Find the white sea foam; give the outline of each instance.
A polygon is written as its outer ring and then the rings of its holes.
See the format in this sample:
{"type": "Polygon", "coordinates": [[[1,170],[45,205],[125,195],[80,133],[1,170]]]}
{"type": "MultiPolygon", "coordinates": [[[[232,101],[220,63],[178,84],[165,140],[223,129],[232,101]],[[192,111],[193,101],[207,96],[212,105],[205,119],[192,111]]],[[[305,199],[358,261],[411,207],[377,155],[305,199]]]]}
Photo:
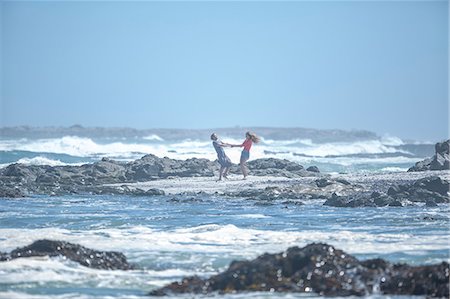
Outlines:
{"type": "Polygon", "coordinates": [[[450,240],[448,235],[439,235],[417,236],[410,234],[389,233],[373,234],[362,231],[341,230],[337,232],[332,230],[326,231],[309,230],[305,231],[290,231],[264,230],[241,228],[234,225],[218,225],[213,224],[187,228],[162,231],[143,226],[138,226],[126,228],[103,229],[79,232],[56,228],[30,229],[0,229],[0,233],[3,237],[0,241],[0,249],[4,252],[17,247],[27,245],[38,239],[47,238],[78,243],[84,246],[101,250],[112,250],[126,252],[139,255],[140,252],[176,252],[193,253],[197,252],[210,253],[226,253],[247,258],[252,258],[264,252],[275,252],[284,250],[288,247],[295,245],[302,246],[312,242],[326,242],[354,254],[378,253],[383,252],[384,254],[398,252],[407,253],[413,251],[442,250],[447,249],[450,240]]]}
{"type": "MultiPolygon", "coordinates": [[[[14,140],[0,140],[0,150],[7,151],[27,151],[39,153],[47,153],[66,154],[78,157],[87,157],[91,158],[108,157],[127,161],[139,158],[146,154],[154,154],[160,157],[167,157],[175,159],[204,158],[215,161],[217,155],[209,140],[183,140],[176,142],[166,142],[156,135],[152,135],[143,138],[137,143],[135,139],[128,141],[102,142],[96,141],[90,138],[74,136],[65,136],[61,138],[30,140],[26,139],[14,140]]],[[[261,143],[254,145],[251,151],[251,159],[273,157],[286,159],[304,164],[328,163],[346,166],[358,164],[409,163],[417,162],[418,158],[410,158],[408,152],[400,150],[395,146],[402,145],[403,141],[395,137],[386,136],[378,140],[372,140],[352,142],[341,142],[317,144],[308,139],[278,140],[262,139],[261,143]],[[376,154],[387,154],[401,153],[406,155],[395,157],[375,157],[376,154]],[[348,157],[348,155],[357,155],[359,154],[375,155],[372,157],[348,157]]],[[[226,153],[235,164],[240,161],[241,148],[225,148],[226,153]]],[[[35,160],[22,160],[26,163],[33,164],[63,165],[56,160],[50,160],[46,161],[42,158],[32,158],[35,160]]],[[[222,140],[227,143],[236,144],[241,144],[244,139],[237,139],[224,136],[222,140]]]]}
{"type": "Polygon", "coordinates": [[[164,141],[164,139],[159,136],[155,134],[154,134],[147,136],[143,137],[144,140],[149,140],[160,141],[164,141]]]}
{"type": "Polygon", "coordinates": [[[400,138],[386,134],[382,137],[381,141],[384,145],[393,146],[397,146],[404,145],[404,143],[400,138]]]}
{"type": "Polygon", "coordinates": [[[162,154],[165,152],[160,150],[158,146],[147,144],[115,142],[103,144],[96,142],[89,138],[73,136],[65,136],[61,138],[32,140],[24,142],[23,140],[16,143],[9,141],[0,141],[0,150],[7,151],[15,150],[46,153],[66,154],[79,157],[104,156],[111,156],[134,157],[138,154],[142,155],[146,153],[158,153],[162,154]]]}
{"type": "Polygon", "coordinates": [[[22,158],[17,161],[17,163],[25,164],[30,165],[47,165],[54,166],[73,165],[80,165],[84,163],[66,163],[59,160],[51,159],[41,156],[36,156],[38,157],[28,158],[22,158]]]}
{"type": "Polygon", "coordinates": [[[408,169],[409,168],[395,167],[385,167],[380,170],[383,172],[406,172],[408,169]]]}

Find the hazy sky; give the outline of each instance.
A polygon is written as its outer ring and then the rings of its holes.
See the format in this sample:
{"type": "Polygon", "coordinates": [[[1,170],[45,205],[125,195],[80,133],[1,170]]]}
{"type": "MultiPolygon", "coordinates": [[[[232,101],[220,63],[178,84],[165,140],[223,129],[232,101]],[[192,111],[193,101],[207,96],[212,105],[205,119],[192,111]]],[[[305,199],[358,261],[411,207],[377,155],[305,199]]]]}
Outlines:
{"type": "Polygon", "coordinates": [[[412,1],[318,2],[314,1],[284,2],[57,2],[50,1],[30,2],[2,1],[1,9],[2,92],[0,122],[1,126],[22,125],[45,126],[49,125],[122,126],[141,128],[202,128],[240,126],[274,126],[373,130],[380,134],[388,133],[400,137],[434,141],[448,136],[448,14],[448,1],[412,1]]]}

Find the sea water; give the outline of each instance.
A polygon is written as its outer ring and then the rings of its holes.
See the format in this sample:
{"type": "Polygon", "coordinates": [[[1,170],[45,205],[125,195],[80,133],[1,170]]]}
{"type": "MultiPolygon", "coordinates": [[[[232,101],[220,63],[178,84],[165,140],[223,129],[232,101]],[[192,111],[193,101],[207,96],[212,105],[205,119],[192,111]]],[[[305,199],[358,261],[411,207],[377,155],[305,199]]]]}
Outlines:
{"type": "MultiPolygon", "coordinates": [[[[449,209],[446,204],[431,209],[422,206],[374,208],[336,208],[323,206],[323,200],[311,200],[302,205],[211,196],[158,196],[154,197],[106,196],[38,196],[22,199],[0,199],[0,251],[6,252],[44,238],[72,242],[98,250],[119,251],[125,254],[130,262],[137,265],[137,270],[126,271],[90,269],[60,257],[23,258],[0,263],[0,298],[140,298],[150,291],[188,275],[210,276],[225,270],[232,260],[252,259],[265,252],[274,253],[283,251],[292,246],[303,246],[312,242],[326,242],[361,259],[380,257],[393,262],[405,262],[411,264],[429,264],[449,260],[449,209]]],[[[177,159],[199,158],[216,159],[216,155],[209,140],[167,140],[155,134],[147,137],[103,138],[72,136],[61,136],[57,138],[0,138],[0,168],[16,163],[31,165],[77,165],[96,162],[103,157],[129,162],[148,154],[177,159]]],[[[352,173],[405,171],[416,162],[432,155],[434,151],[433,143],[406,142],[394,137],[348,142],[319,143],[313,140],[270,140],[263,137],[262,142],[252,148],[251,159],[275,157],[295,161],[305,166],[316,165],[324,172],[341,172],[352,173]]],[[[228,295],[219,298],[293,298],[299,295],[285,294],[255,293],[228,295]]],[[[234,163],[239,161],[240,148],[227,148],[226,152],[234,163]]],[[[243,140],[222,136],[225,142],[238,144],[243,140]]]]}
{"type": "MultiPolygon", "coordinates": [[[[0,263],[0,298],[141,298],[151,290],[190,275],[207,277],[225,270],[232,260],[252,259],[266,252],[273,253],[281,252],[292,246],[301,247],[313,242],[326,242],[361,259],[380,257],[393,262],[404,262],[417,265],[437,263],[449,260],[449,206],[445,205],[429,208],[419,206],[375,208],[338,208],[323,206],[323,200],[310,200],[301,205],[279,201],[262,201],[214,196],[157,196],[153,197],[103,196],[44,196],[22,199],[1,199],[0,204],[0,249],[6,252],[44,238],[72,242],[98,250],[123,252],[138,269],[128,271],[91,269],[60,257],[46,257],[22,258],[0,263]]],[[[293,294],[254,293],[250,294],[216,296],[222,298],[294,298],[293,294]]]]}
{"type": "MultiPolygon", "coordinates": [[[[71,136],[63,136],[56,138],[0,138],[0,169],[12,163],[59,166],[60,165],[79,165],[85,163],[92,163],[104,157],[122,161],[129,161],[140,158],[146,154],[153,154],[159,157],[168,157],[174,159],[203,158],[215,160],[217,156],[212,146],[211,141],[206,138],[199,140],[184,139],[176,140],[165,140],[161,137],[156,135],[142,137],[102,138],[71,136]]],[[[374,172],[405,171],[416,162],[434,154],[434,143],[405,142],[395,137],[386,137],[369,140],[358,140],[350,142],[335,142],[321,143],[308,139],[273,140],[262,137],[262,141],[251,149],[251,159],[266,158],[275,158],[286,159],[297,162],[306,167],[316,165],[324,172],[344,172],[348,173],[363,172],[374,172]]],[[[234,163],[238,163],[240,158],[240,148],[226,148],[226,153],[234,163]]],[[[222,141],[233,144],[241,144],[243,140],[235,138],[223,136],[222,141]]]]}

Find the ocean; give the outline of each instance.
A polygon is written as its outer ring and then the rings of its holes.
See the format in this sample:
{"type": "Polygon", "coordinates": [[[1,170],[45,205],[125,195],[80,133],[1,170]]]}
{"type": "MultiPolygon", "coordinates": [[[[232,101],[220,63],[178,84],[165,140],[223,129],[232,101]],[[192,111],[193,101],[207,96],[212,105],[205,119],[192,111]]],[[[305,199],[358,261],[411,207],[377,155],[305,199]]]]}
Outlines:
{"type": "MultiPolygon", "coordinates": [[[[285,204],[277,201],[265,202],[236,198],[232,199],[209,195],[172,195],[148,197],[99,195],[95,196],[51,196],[41,195],[23,199],[0,199],[0,251],[7,252],[43,238],[73,242],[90,248],[123,252],[138,269],[129,271],[91,269],[61,258],[24,258],[0,263],[0,298],[55,298],[142,298],[151,290],[190,275],[207,277],[225,270],[232,260],[252,259],[265,252],[274,253],[283,251],[292,246],[304,246],[313,242],[325,242],[362,259],[380,257],[393,262],[403,262],[415,265],[431,264],[449,260],[449,206],[444,204],[431,208],[418,206],[375,208],[338,208],[323,206],[324,199],[313,199],[302,205],[285,204]]],[[[60,165],[75,165],[95,162],[103,156],[123,161],[130,161],[149,153],[178,159],[197,158],[215,159],[215,153],[208,139],[165,140],[163,136],[153,135],[140,137],[100,138],[81,136],[63,136],[55,138],[4,138],[0,140],[0,155],[2,167],[14,163],[60,165]]],[[[340,142],[321,143],[305,139],[275,140],[262,137],[262,142],[252,148],[251,159],[270,157],[289,159],[305,166],[316,165],[324,172],[343,173],[383,173],[405,171],[416,162],[433,154],[434,144],[406,142],[394,137],[340,142]]],[[[265,293],[213,295],[218,298],[309,298],[315,294],[300,295],[265,293]]],[[[226,150],[232,161],[237,163],[240,151],[234,148],[226,150]]],[[[222,136],[223,141],[233,143],[243,142],[239,138],[222,136]]],[[[378,293],[371,298],[385,298],[378,293]]],[[[183,298],[194,298],[189,294],[183,298]]]]}
{"type": "MultiPolygon", "coordinates": [[[[202,139],[192,139],[166,140],[162,137],[154,134],[146,136],[118,137],[97,137],[63,136],[55,138],[0,138],[0,167],[4,167],[12,163],[19,163],[41,165],[78,165],[97,161],[103,157],[124,161],[131,161],[150,153],[162,157],[167,157],[175,159],[204,158],[212,160],[216,160],[216,154],[207,135],[202,139]]],[[[373,139],[348,141],[320,142],[310,139],[267,139],[262,136],[262,142],[252,148],[251,159],[266,158],[272,157],[294,161],[306,167],[316,165],[324,172],[352,173],[357,172],[398,171],[405,171],[416,162],[434,154],[434,143],[405,142],[396,137],[385,137],[373,139]]],[[[240,148],[229,148],[225,151],[234,163],[239,163],[240,148]]],[[[221,136],[222,141],[233,144],[239,144],[243,143],[243,138],[221,136]]]]}

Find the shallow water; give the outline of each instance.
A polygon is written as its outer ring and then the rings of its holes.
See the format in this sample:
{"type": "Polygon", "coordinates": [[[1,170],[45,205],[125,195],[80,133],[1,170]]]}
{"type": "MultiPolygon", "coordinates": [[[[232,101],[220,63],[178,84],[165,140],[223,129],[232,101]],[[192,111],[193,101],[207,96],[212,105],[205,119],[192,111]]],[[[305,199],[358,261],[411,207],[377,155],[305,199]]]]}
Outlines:
{"type": "MultiPolygon", "coordinates": [[[[138,298],[155,288],[188,275],[209,276],[224,270],[233,259],[251,259],[265,252],[273,253],[282,251],[291,246],[303,246],[312,242],[326,242],[362,259],[381,257],[394,262],[405,262],[413,264],[430,264],[449,259],[450,238],[448,233],[450,208],[446,204],[433,209],[416,206],[400,208],[337,208],[322,206],[323,200],[313,200],[301,205],[206,196],[169,196],[147,197],[113,196],[77,196],[49,197],[44,196],[25,199],[0,201],[0,251],[9,251],[17,247],[27,245],[35,240],[45,238],[72,242],[100,250],[111,250],[123,252],[131,263],[137,264],[140,270],[126,271],[111,271],[90,269],[62,258],[29,258],[0,263],[0,298],[138,298]]],[[[272,293],[253,293],[251,298],[274,298],[272,293]]],[[[249,298],[245,295],[228,295],[220,298],[249,298]]],[[[280,298],[293,298],[291,294],[276,294],[280,298]]]]}

